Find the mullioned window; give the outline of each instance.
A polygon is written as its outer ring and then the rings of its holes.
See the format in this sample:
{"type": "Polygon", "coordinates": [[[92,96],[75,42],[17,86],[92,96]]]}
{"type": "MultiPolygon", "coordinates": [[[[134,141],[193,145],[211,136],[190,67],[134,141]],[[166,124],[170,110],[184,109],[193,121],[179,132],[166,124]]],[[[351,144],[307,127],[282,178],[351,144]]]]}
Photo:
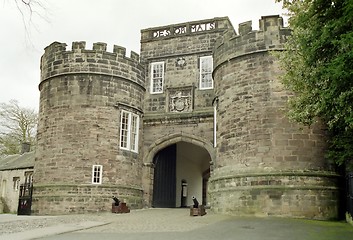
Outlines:
{"type": "Polygon", "coordinates": [[[138,144],[139,120],[139,116],[136,114],[124,110],[123,109],[121,113],[120,130],[120,148],[125,150],[129,150],[134,152],[138,152],[138,144]]]}
{"type": "Polygon", "coordinates": [[[205,57],[200,57],[200,89],[212,89],[213,87],[212,70],[213,72],[213,60],[212,56],[203,56],[205,57]]]}
{"type": "Polygon", "coordinates": [[[153,94],[161,93],[163,92],[164,76],[164,62],[156,62],[151,64],[151,81],[150,92],[153,94]]]}

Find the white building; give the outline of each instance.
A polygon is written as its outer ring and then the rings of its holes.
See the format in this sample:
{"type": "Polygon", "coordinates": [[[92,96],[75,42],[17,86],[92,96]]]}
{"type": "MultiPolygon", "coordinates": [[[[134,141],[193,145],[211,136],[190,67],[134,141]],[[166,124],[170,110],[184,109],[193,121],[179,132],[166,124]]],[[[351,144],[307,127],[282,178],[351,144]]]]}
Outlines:
{"type": "Polygon", "coordinates": [[[26,183],[31,183],[32,181],[34,161],[34,151],[30,152],[26,152],[22,154],[18,154],[5,157],[0,159],[0,209],[0,213],[16,213],[17,211],[19,199],[20,185],[26,183]]]}

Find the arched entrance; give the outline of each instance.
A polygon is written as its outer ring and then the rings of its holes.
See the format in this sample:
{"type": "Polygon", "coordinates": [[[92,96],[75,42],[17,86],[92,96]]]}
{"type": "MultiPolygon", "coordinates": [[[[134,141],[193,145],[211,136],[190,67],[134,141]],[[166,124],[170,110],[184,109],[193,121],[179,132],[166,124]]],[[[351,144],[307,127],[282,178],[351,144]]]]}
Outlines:
{"type": "Polygon", "coordinates": [[[186,141],[179,141],[161,149],[154,155],[153,160],[154,172],[153,177],[152,207],[186,207],[192,205],[192,196],[195,196],[201,204],[207,205],[207,185],[210,174],[210,168],[211,156],[205,148],[186,141]]]}

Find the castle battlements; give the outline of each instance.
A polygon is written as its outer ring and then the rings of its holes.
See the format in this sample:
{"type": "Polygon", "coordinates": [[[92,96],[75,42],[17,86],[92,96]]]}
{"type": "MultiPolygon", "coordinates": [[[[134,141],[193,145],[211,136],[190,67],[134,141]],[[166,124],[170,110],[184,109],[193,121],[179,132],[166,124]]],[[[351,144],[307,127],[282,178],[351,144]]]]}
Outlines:
{"type": "Polygon", "coordinates": [[[41,68],[42,72],[41,77],[41,81],[44,81],[49,78],[64,74],[75,74],[80,73],[110,75],[131,80],[144,87],[144,83],[142,79],[144,79],[144,67],[140,63],[138,54],[132,51],[131,52],[129,57],[126,56],[126,48],[114,44],[113,52],[107,52],[107,44],[101,42],[93,43],[93,49],[86,49],[86,42],[82,41],[80,42],[73,42],[71,50],[66,50],[67,44],[65,43],[55,42],[45,48],[45,52],[42,57],[41,62],[41,68]]]}
{"type": "Polygon", "coordinates": [[[283,50],[283,45],[287,40],[287,38],[290,34],[290,29],[283,26],[283,18],[278,15],[274,15],[272,16],[268,16],[262,17],[259,21],[259,30],[253,30],[251,21],[244,22],[239,24],[238,35],[233,31],[227,31],[222,37],[218,39],[215,45],[214,54],[215,66],[219,65],[233,58],[264,51],[275,50],[283,50]]]}
{"type": "Polygon", "coordinates": [[[136,53],[132,51],[131,50],[129,58],[126,54],[126,48],[123,47],[118,45],[114,45],[113,48],[113,52],[107,52],[107,44],[102,42],[93,43],[93,48],[91,49],[86,49],[86,42],[84,41],[80,41],[76,42],[72,42],[72,44],[71,51],[67,51],[67,45],[66,43],[54,42],[45,48],[45,52],[44,55],[53,53],[62,54],[66,52],[68,53],[72,52],[73,53],[104,53],[110,55],[114,55],[118,57],[116,58],[124,58],[133,61],[139,62],[139,54],[136,53]]]}

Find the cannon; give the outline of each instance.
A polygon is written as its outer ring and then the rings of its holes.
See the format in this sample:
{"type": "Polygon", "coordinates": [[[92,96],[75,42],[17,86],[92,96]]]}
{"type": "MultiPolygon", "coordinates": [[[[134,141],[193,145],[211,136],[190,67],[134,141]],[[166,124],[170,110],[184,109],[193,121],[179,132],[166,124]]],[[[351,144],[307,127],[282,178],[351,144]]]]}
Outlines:
{"type": "Polygon", "coordinates": [[[199,203],[195,196],[192,196],[193,204],[194,205],[190,206],[190,216],[202,216],[206,214],[205,207],[203,205],[199,205],[199,203]]]}
{"type": "Polygon", "coordinates": [[[199,207],[199,203],[195,196],[192,196],[193,204],[193,208],[198,208],[199,207]]]}
{"type": "Polygon", "coordinates": [[[112,203],[112,213],[129,213],[130,211],[130,210],[124,201],[120,201],[116,196],[112,196],[112,198],[114,201],[114,203],[112,203]]]}
{"type": "Polygon", "coordinates": [[[114,202],[115,206],[119,206],[120,202],[120,200],[115,196],[113,196],[112,199],[113,199],[115,203],[114,202]]]}

